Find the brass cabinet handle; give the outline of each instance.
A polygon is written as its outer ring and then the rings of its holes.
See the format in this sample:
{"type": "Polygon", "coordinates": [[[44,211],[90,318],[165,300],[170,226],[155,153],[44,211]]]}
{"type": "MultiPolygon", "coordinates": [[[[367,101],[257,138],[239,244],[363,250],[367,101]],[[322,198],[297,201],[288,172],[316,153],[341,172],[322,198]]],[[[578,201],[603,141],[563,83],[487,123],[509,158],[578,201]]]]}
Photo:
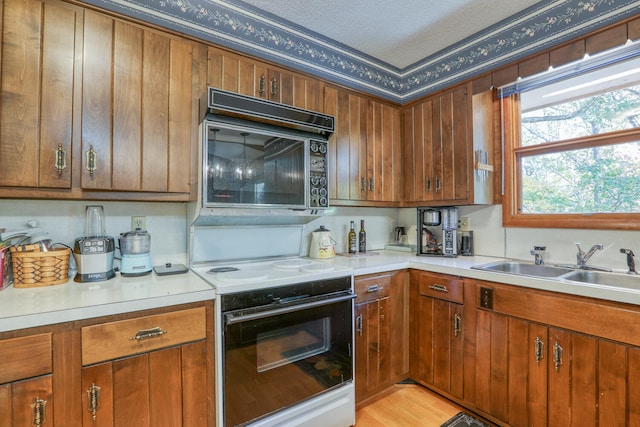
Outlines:
{"type": "Polygon", "coordinates": [[[554,345],[554,366],[557,372],[559,369],[560,365],[562,365],[562,360],[563,348],[556,342],[554,345]]]}
{"type": "Polygon", "coordinates": [[[271,95],[272,97],[276,97],[278,93],[277,90],[277,85],[278,83],[276,78],[273,78],[271,81],[271,95]]]}
{"type": "Polygon", "coordinates": [[[258,90],[260,95],[262,96],[265,94],[266,84],[265,78],[264,74],[262,74],[259,79],[258,90]]]}
{"type": "Polygon", "coordinates": [[[371,178],[369,180],[369,191],[374,191],[374,180],[375,179],[371,178]]]}
{"type": "Polygon", "coordinates": [[[97,417],[97,411],[99,404],[100,392],[100,388],[94,384],[92,384],[90,389],[87,390],[88,398],[88,409],[90,413],[91,411],[92,416],[92,420],[96,421],[97,417]]]}
{"type": "Polygon", "coordinates": [[[439,177],[437,176],[436,175],[435,182],[435,189],[436,191],[440,191],[441,187],[441,182],[439,177]]]}
{"type": "Polygon", "coordinates": [[[454,336],[458,336],[462,329],[461,324],[461,317],[457,314],[455,314],[454,317],[454,336]]]}
{"type": "Polygon", "coordinates": [[[139,330],[136,335],[130,338],[132,340],[142,340],[159,337],[169,332],[165,331],[160,327],[155,327],[153,328],[139,330]]]}
{"type": "Polygon", "coordinates": [[[448,289],[446,286],[442,285],[435,284],[433,285],[428,286],[428,288],[438,292],[448,293],[448,289]]]}
{"type": "Polygon", "coordinates": [[[45,413],[47,401],[43,400],[38,397],[37,396],[35,402],[31,406],[33,409],[33,425],[36,427],[42,427],[45,421],[46,413],[45,413]]]}
{"type": "Polygon", "coordinates": [[[86,165],[85,167],[87,171],[89,171],[91,177],[93,177],[93,175],[97,168],[97,152],[94,150],[92,144],[85,154],[86,156],[86,165]]]}
{"type": "Polygon", "coordinates": [[[428,177],[427,176],[425,183],[425,187],[426,191],[431,191],[431,179],[428,177]]]}
{"type": "Polygon", "coordinates": [[[538,337],[537,336],[534,343],[535,357],[536,363],[539,363],[544,357],[543,348],[544,350],[544,342],[538,337]]]}
{"type": "Polygon", "coordinates": [[[359,334],[361,337],[363,334],[363,319],[362,315],[359,315],[356,319],[356,330],[359,334]]]}
{"type": "Polygon", "coordinates": [[[361,191],[366,191],[366,179],[365,177],[361,177],[361,186],[360,184],[361,191]]]}
{"type": "Polygon", "coordinates": [[[58,175],[61,175],[63,171],[66,167],[66,152],[61,144],[59,144],[55,151],[55,162],[54,166],[56,170],[58,175]]]}

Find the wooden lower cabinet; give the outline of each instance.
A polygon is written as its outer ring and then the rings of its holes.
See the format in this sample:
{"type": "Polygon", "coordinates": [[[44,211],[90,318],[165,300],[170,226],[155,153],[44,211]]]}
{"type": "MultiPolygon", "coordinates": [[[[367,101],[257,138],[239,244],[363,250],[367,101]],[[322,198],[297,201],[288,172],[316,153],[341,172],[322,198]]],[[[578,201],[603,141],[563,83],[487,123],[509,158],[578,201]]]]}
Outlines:
{"type": "Polygon", "coordinates": [[[628,334],[623,329],[633,329],[640,319],[640,307],[492,283],[465,279],[468,292],[474,292],[475,305],[465,314],[473,318],[475,333],[471,334],[465,351],[473,354],[475,376],[470,385],[474,389],[465,394],[465,404],[498,423],[511,426],[623,426],[640,425],[640,387],[637,380],[640,369],[640,350],[637,337],[625,342],[610,340],[612,334],[618,337],[628,334]],[[491,308],[481,306],[482,290],[493,292],[493,304],[491,308]],[[615,331],[598,317],[622,319],[615,331]]]}
{"type": "Polygon", "coordinates": [[[179,426],[206,425],[206,411],[202,410],[206,402],[206,380],[203,374],[206,370],[206,345],[204,341],[103,363],[83,368],[82,372],[83,398],[83,426],[179,426]]]}
{"type": "Polygon", "coordinates": [[[409,368],[408,339],[409,308],[408,303],[409,278],[407,270],[356,277],[355,282],[357,297],[355,307],[355,373],[356,403],[360,404],[398,382],[408,377],[409,368]]]}
{"type": "Polygon", "coordinates": [[[0,340],[0,352],[4,361],[0,365],[0,426],[33,426],[37,427],[53,425],[53,388],[52,373],[53,369],[52,358],[52,333],[42,333],[0,340]]]}
{"type": "Polygon", "coordinates": [[[215,410],[213,339],[213,302],[209,301],[34,328],[0,333],[0,353],[4,359],[0,366],[0,427],[93,427],[166,426],[170,427],[215,426],[215,410]]]}
{"type": "Polygon", "coordinates": [[[411,275],[411,313],[412,347],[411,371],[413,379],[425,385],[432,386],[448,395],[461,399],[463,395],[463,361],[464,357],[463,298],[462,282],[455,277],[423,272],[413,271],[411,275]]]}

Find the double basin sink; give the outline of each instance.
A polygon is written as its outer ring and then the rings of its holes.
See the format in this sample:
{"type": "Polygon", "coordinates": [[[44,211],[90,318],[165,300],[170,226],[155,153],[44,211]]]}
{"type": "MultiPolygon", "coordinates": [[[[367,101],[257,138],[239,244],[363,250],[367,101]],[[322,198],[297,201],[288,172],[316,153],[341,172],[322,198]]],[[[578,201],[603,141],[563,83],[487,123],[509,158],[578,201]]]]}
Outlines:
{"type": "Polygon", "coordinates": [[[491,263],[473,266],[472,268],[480,270],[497,272],[515,275],[549,279],[563,280],[585,284],[640,290],[640,276],[617,273],[599,271],[560,266],[538,265],[521,261],[500,261],[491,263]]]}

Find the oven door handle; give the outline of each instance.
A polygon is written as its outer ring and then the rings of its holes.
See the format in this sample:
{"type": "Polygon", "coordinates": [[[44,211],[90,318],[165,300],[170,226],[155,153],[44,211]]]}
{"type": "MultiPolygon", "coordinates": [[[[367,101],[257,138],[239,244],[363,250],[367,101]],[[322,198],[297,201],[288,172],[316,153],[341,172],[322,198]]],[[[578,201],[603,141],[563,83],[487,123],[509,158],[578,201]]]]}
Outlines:
{"type": "Polygon", "coordinates": [[[342,296],[289,306],[280,308],[267,310],[243,315],[238,315],[231,313],[224,314],[226,325],[231,325],[243,322],[261,319],[277,315],[286,314],[298,311],[317,307],[336,303],[355,299],[357,295],[353,294],[342,295],[342,296]]]}

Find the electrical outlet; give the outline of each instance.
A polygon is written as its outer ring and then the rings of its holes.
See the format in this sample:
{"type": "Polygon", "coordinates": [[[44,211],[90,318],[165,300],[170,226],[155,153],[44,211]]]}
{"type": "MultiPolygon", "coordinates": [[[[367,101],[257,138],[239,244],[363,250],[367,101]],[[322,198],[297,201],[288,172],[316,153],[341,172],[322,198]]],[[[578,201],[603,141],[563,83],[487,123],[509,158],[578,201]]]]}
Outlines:
{"type": "Polygon", "coordinates": [[[131,219],[131,229],[134,230],[139,229],[143,230],[146,230],[146,217],[144,216],[132,216],[131,219]]]}
{"type": "Polygon", "coordinates": [[[470,229],[470,218],[466,216],[463,216],[458,218],[458,230],[461,231],[469,231],[470,229]]]}

